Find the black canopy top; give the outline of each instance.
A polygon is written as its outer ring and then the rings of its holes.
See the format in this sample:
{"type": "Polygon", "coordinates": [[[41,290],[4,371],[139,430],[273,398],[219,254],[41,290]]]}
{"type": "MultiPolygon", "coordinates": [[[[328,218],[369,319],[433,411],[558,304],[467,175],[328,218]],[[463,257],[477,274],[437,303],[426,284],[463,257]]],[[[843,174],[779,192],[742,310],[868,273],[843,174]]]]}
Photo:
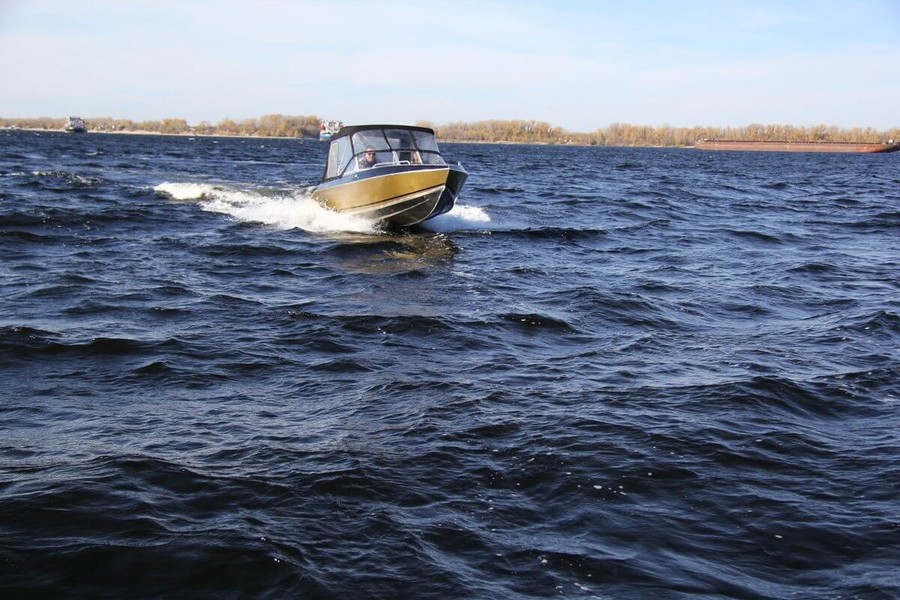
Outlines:
{"type": "Polygon", "coordinates": [[[340,129],[340,131],[332,136],[332,140],[351,135],[360,131],[364,131],[382,129],[401,129],[413,131],[417,131],[429,134],[434,136],[434,130],[430,128],[418,126],[390,124],[370,124],[366,125],[356,125],[346,126],[340,129]]]}

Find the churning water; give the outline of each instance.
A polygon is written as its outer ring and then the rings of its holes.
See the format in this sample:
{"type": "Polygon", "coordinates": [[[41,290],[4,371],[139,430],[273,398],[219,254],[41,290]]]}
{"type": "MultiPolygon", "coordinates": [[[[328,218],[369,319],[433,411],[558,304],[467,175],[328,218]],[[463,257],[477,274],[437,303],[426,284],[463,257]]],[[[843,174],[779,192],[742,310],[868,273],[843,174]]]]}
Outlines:
{"type": "Polygon", "coordinates": [[[695,150],[444,144],[444,154],[471,172],[456,209],[414,232],[393,233],[319,209],[308,194],[322,172],[326,147],[312,141],[0,132],[0,597],[391,598],[897,598],[900,585],[900,155],[705,153],[695,150]]]}

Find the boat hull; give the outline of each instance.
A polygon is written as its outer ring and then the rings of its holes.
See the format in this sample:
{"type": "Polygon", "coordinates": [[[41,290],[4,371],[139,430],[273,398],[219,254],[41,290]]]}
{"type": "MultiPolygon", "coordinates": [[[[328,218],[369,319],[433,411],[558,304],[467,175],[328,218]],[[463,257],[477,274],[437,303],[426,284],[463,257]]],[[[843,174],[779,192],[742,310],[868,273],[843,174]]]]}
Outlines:
{"type": "Polygon", "coordinates": [[[881,153],[894,152],[900,150],[900,143],[856,143],[834,142],[798,142],[776,141],[771,142],[740,140],[701,140],[696,143],[694,147],[701,150],[726,151],[760,151],[793,152],[842,153],[881,153]]]}
{"type": "Polygon", "coordinates": [[[370,219],[381,221],[396,227],[409,227],[450,211],[453,207],[467,177],[466,171],[459,165],[428,166],[403,165],[397,166],[376,167],[323,183],[312,194],[314,199],[327,208],[340,213],[357,215],[370,219]]]}

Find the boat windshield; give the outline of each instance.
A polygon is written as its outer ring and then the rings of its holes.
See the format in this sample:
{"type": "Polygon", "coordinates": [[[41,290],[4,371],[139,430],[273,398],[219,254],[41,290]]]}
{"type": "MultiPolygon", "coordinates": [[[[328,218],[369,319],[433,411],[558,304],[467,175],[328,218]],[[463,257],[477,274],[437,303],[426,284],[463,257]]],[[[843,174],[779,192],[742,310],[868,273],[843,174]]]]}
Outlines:
{"type": "Polygon", "coordinates": [[[339,137],[331,142],[325,176],[328,180],[360,169],[368,151],[374,151],[375,167],[398,165],[446,165],[441,155],[434,135],[429,132],[403,128],[377,128],[361,129],[348,136],[339,137]]]}

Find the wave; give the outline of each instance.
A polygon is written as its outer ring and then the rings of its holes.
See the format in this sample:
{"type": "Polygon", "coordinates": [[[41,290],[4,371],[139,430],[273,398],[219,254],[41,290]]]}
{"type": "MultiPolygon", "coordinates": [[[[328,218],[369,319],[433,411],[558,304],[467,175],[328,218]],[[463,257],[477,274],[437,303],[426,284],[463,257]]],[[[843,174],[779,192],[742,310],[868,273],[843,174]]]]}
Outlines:
{"type": "Polygon", "coordinates": [[[39,181],[43,181],[60,183],[77,188],[92,187],[104,183],[104,179],[79,174],[61,170],[39,170],[32,172],[32,176],[39,181]]]}
{"type": "Polygon", "coordinates": [[[505,313],[498,316],[501,320],[525,327],[532,327],[567,332],[572,332],[576,331],[574,327],[564,320],[547,315],[536,313],[505,313]]]}
{"type": "Polygon", "coordinates": [[[838,271],[838,267],[834,264],[825,262],[812,261],[798,266],[787,269],[788,272],[795,273],[832,273],[838,271]]]}
{"type": "Polygon", "coordinates": [[[586,227],[582,228],[545,226],[546,227],[535,227],[499,229],[495,229],[493,233],[512,239],[518,238],[535,241],[542,240],[558,240],[571,243],[587,240],[589,241],[606,236],[609,232],[605,229],[586,227]]]}
{"type": "Polygon", "coordinates": [[[736,237],[745,239],[752,242],[766,243],[769,244],[781,244],[782,240],[777,236],[758,231],[752,230],[725,229],[725,232],[736,237]]]}
{"type": "Polygon", "coordinates": [[[8,238],[17,239],[24,242],[31,242],[45,244],[49,242],[53,239],[52,236],[42,235],[25,231],[0,231],[0,238],[8,238]]]}
{"type": "Polygon", "coordinates": [[[865,334],[869,335],[879,333],[885,333],[892,336],[896,335],[900,335],[900,314],[892,311],[884,310],[879,310],[872,313],[857,315],[850,318],[843,325],[842,327],[860,334],[865,334]]]}
{"type": "Polygon", "coordinates": [[[476,186],[474,189],[479,192],[484,194],[499,195],[514,194],[523,193],[527,190],[518,186],[476,186]]]}
{"type": "Polygon", "coordinates": [[[100,336],[76,339],[67,338],[61,333],[25,326],[0,326],[0,353],[7,353],[19,359],[23,359],[46,355],[68,355],[82,357],[102,355],[121,356],[152,356],[159,352],[178,354],[189,356],[202,356],[204,352],[191,342],[175,337],[162,338],[158,340],[100,336]]]}

